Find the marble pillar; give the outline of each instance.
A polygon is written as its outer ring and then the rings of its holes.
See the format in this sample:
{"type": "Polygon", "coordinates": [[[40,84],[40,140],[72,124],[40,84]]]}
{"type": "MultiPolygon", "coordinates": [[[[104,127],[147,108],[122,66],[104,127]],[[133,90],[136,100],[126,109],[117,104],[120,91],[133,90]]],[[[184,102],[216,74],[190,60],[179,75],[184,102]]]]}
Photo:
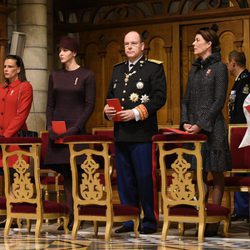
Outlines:
{"type": "Polygon", "coordinates": [[[26,33],[26,41],[23,56],[26,72],[27,79],[30,81],[33,87],[33,102],[31,112],[28,118],[27,123],[29,129],[38,131],[45,130],[45,125],[46,117],[45,117],[47,97],[48,71],[48,61],[47,38],[47,0],[19,0],[15,2],[16,10],[12,15],[13,25],[8,27],[16,30],[16,31],[26,33]]]}

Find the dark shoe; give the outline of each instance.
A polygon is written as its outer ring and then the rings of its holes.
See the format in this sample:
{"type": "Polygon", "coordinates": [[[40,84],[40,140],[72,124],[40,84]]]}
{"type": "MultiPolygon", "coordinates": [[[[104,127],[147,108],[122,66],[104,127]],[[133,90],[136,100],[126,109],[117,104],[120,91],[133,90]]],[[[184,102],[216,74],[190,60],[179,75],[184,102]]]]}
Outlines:
{"type": "Polygon", "coordinates": [[[235,213],[231,215],[231,221],[243,221],[245,218],[246,220],[246,218],[242,216],[235,213]]]}
{"type": "Polygon", "coordinates": [[[140,230],[140,234],[152,234],[157,232],[157,229],[150,228],[146,227],[145,227],[140,230]]]}
{"type": "Polygon", "coordinates": [[[119,234],[120,233],[132,232],[135,230],[131,227],[121,226],[121,227],[115,230],[115,233],[119,234]]]}

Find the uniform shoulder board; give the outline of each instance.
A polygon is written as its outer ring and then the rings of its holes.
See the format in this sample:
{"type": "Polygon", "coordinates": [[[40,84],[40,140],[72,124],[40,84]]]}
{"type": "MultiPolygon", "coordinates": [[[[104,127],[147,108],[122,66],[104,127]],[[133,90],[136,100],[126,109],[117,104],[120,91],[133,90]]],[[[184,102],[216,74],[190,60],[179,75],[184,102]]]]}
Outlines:
{"type": "Polygon", "coordinates": [[[125,63],[127,61],[122,61],[124,62],[120,62],[116,64],[114,64],[114,68],[116,66],[118,66],[125,63]]]}
{"type": "Polygon", "coordinates": [[[148,59],[149,62],[152,62],[158,64],[162,64],[164,62],[162,61],[161,61],[153,59],[148,59]]]}

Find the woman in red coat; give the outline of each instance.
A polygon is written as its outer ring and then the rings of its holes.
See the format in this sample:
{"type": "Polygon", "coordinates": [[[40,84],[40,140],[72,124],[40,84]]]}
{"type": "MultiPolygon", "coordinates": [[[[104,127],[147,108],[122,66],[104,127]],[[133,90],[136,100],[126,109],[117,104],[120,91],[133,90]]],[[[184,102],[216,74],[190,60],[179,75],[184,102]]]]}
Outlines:
{"type": "MultiPolygon", "coordinates": [[[[19,56],[13,55],[8,55],[4,61],[4,72],[5,82],[0,85],[0,137],[10,137],[17,136],[19,130],[23,129],[27,129],[26,120],[29,114],[31,106],[33,99],[33,90],[31,85],[26,78],[24,65],[22,60],[19,56]]],[[[2,165],[1,154],[0,156],[0,167],[2,165]]],[[[13,159],[14,163],[16,161],[13,159]]]]}
{"type": "Polygon", "coordinates": [[[5,58],[4,65],[4,72],[5,82],[1,84],[0,89],[0,136],[9,137],[16,136],[19,130],[23,129],[27,129],[26,120],[29,114],[31,106],[33,99],[33,92],[31,84],[27,82],[24,65],[22,60],[19,56],[13,55],[9,55],[5,58]]]}
{"type": "MultiPolygon", "coordinates": [[[[31,106],[33,99],[33,90],[31,85],[26,78],[24,65],[22,60],[19,56],[13,55],[8,55],[4,61],[4,72],[5,82],[0,84],[0,137],[10,137],[17,136],[19,130],[23,129],[27,129],[26,120],[29,114],[31,106]]],[[[0,151],[0,167],[2,167],[2,156],[0,151]]],[[[11,167],[11,161],[15,162],[16,160],[14,156],[10,162],[8,162],[11,167]]],[[[4,223],[0,223],[0,227],[4,227],[4,223]]],[[[11,147],[14,149],[15,145],[11,147]]]]}

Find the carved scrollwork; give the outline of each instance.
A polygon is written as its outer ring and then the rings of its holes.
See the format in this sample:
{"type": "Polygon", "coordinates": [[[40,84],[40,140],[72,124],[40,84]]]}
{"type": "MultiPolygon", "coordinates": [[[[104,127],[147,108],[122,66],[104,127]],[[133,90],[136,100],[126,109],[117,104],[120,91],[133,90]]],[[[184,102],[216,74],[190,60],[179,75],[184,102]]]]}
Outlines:
{"type": "Polygon", "coordinates": [[[188,172],[191,166],[191,164],[186,161],[183,157],[182,155],[178,154],[178,158],[171,164],[171,168],[175,171],[172,174],[172,184],[170,185],[170,189],[171,197],[175,200],[191,200],[194,198],[195,194],[195,187],[193,183],[192,182],[192,173],[188,172]]]}
{"type": "Polygon", "coordinates": [[[95,162],[91,155],[88,154],[86,159],[81,166],[81,168],[85,171],[82,175],[82,183],[80,186],[80,193],[84,200],[98,200],[102,199],[103,195],[103,186],[100,182],[99,176],[101,175],[97,171],[99,168],[99,164],[95,162]]]}
{"type": "Polygon", "coordinates": [[[233,0],[229,1],[217,0],[212,1],[206,0],[168,0],[170,1],[162,0],[154,1],[150,0],[138,1],[131,1],[125,4],[120,1],[120,5],[116,0],[96,4],[94,3],[87,3],[84,1],[78,1],[72,5],[72,1],[64,1],[62,5],[62,0],[54,0],[57,2],[54,4],[55,10],[55,23],[70,23],[74,26],[74,23],[88,23],[97,24],[123,21],[128,19],[135,20],[162,16],[177,15],[188,15],[195,12],[202,12],[211,9],[215,10],[238,7],[239,8],[249,8],[249,0],[233,0]]]}
{"type": "Polygon", "coordinates": [[[15,198],[26,199],[32,198],[34,193],[34,187],[31,180],[30,173],[28,172],[30,165],[19,155],[17,160],[13,166],[16,172],[14,174],[14,180],[12,186],[12,191],[15,198]]]}

